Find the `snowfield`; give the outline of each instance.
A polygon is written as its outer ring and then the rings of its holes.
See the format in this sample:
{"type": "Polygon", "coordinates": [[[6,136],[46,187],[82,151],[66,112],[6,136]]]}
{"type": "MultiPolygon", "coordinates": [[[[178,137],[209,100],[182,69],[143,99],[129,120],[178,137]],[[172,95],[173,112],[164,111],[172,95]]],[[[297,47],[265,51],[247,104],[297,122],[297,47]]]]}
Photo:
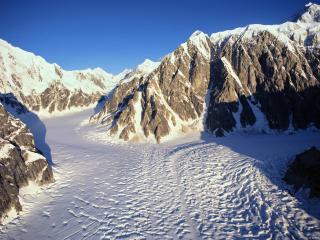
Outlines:
{"type": "Polygon", "coordinates": [[[51,148],[56,182],[40,191],[21,191],[24,210],[19,218],[0,229],[0,239],[76,239],[237,239],[320,239],[320,200],[305,198],[307,190],[301,191],[295,198],[287,192],[288,186],[281,180],[287,165],[294,155],[314,145],[320,147],[320,133],[310,131],[291,134],[253,135],[237,134],[222,138],[216,138],[206,134],[191,134],[184,138],[158,145],[150,144],[120,144],[94,139],[92,133],[100,131],[98,127],[80,124],[90,116],[91,111],[45,120],[47,131],[47,141],[51,148]]]}

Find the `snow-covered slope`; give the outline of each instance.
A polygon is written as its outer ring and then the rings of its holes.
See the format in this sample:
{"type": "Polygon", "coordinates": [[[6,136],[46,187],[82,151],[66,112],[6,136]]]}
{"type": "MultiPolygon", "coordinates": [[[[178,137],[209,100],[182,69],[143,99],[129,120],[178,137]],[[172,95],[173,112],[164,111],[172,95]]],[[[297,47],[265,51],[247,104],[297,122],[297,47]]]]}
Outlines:
{"type": "Polygon", "coordinates": [[[314,125],[320,128],[320,108],[318,101],[320,90],[320,24],[318,16],[320,12],[320,6],[315,4],[308,4],[296,22],[288,22],[278,25],[253,25],[208,35],[200,31],[194,32],[186,42],[182,44],[173,52],[164,57],[159,65],[150,73],[139,79],[129,78],[119,86],[101,112],[95,115],[92,119],[107,126],[108,135],[125,140],[164,140],[174,137],[192,129],[200,130],[204,128],[220,136],[235,130],[259,129],[257,131],[281,130],[306,128],[314,125]]]}
{"type": "Polygon", "coordinates": [[[290,135],[231,136],[227,138],[214,138],[208,134],[201,137],[193,135],[173,142],[158,145],[146,144],[113,144],[109,142],[104,144],[92,134],[92,142],[82,136],[92,133],[92,126],[79,126],[79,123],[87,119],[89,114],[79,114],[44,120],[48,130],[47,139],[52,149],[56,166],[55,171],[56,183],[36,195],[22,195],[25,203],[21,218],[0,229],[0,239],[32,240],[37,239],[73,239],[190,239],[194,240],[217,239],[320,239],[320,200],[305,198],[302,190],[296,198],[287,192],[288,186],[281,180],[288,162],[298,153],[314,145],[320,147],[319,132],[302,132],[290,135]]]}
{"type": "Polygon", "coordinates": [[[139,64],[136,69],[136,72],[140,72],[145,73],[145,74],[150,73],[159,66],[160,62],[154,62],[149,59],[145,59],[143,63],[139,64]]]}
{"type": "Polygon", "coordinates": [[[0,40],[0,94],[6,94],[11,93],[23,104],[31,110],[43,114],[49,114],[68,111],[78,108],[85,108],[95,103],[103,95],[112,89],[119,81],[123,77],[124,73],[115,76],[106,72],[100,68],[82,70],[70,71],[63,70],[59,65],[49,63],[41,57],[12,46],[4,40],[0,40]]]}

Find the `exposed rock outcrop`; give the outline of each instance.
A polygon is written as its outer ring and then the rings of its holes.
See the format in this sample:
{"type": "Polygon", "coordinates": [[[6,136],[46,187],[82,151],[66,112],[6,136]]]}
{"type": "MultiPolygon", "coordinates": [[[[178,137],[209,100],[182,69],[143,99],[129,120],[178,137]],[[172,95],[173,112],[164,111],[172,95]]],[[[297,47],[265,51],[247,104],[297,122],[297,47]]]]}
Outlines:
{"type": "Polygon", "coordinates": [[[208,113],[206,121],[208,130],[214,132],[219,130],[219,133],[232,131],[235,127],[242,128],[254,125],[257,120],[255,113],[258,111],[264,115],[270,129],[284,130],[288,129],[291,124],[294,129],[306,129],[311,123],[320,128],[320,95],[318,68],[319,70],[319,57],[317,49],[300,48],[296,47],[295,51],[291,51],[288,46],[279,40],[273,35],[267,31],[262,31],[248,40],[246,39],[230,39],[223,44],[219,49],[219,53],[212,56],[212,92],[208,109],[208,113]],[[240,113],[240,122],[237,122],[235,115],[240,113]]]}
{"type": "Polygon", "coordinates": [[[0,103],[0,197],[0,225],[10,220],[11,215],[17,213],[23,209],[19,201],[19,189],[31,183],[31,182],[40,185],[46,184],[54,181],[52,170],[44,156],[36,149],[33,136],[30,132],[26,125],[19,120],[10,115],[0,103]]]}
{"type": "Polygon", "coordinates": [[[210,36],[198,31],[191,36],[188,41],[180,46],[172,53],[163,58],[159,66],[146,74],[126,81],[118,86],[111,97],[106,103],[102,111],[92,117],[91,121],[105,124],[109,134],[124,140],[143,139],[160,141],[165,140],[189,129],[206,130],[213,133],[217,136],[222,136],[235,130],[270,131],[268,130],[284,131],[288,129],[304,129],[311,126],[320,127],[320,55],[318,36],[320,31],[319,15],[320,11],[320,5],[311,4],[296,22],[289,22],[279,25],[252,25],[234,30],[216,33],[210,36]]]}
{"type": "Polygon", "coordinates": [[[317,148],[313,147],[296,156],[295,159],[289,167],[284,178],[287,183],[294,186],[295,191],[298,191],[302,187],[306,188],[310,188],[310,197],[320,197],[320,152],[317,148]]]}

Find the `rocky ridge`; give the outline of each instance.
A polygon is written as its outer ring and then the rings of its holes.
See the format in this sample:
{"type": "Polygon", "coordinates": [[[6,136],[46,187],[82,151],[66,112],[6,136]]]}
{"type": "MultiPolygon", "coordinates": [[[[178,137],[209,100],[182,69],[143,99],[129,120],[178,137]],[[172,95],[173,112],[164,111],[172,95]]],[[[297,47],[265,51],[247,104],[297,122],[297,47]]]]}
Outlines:
{"type": "Polygon", "coordinates": [[[0,105],[0,196],[0,224],[3,224],[9,221],[19,213],[23,209],[19,200],[19,191],[23,187],[33,184],[40,185],[46,184],[54,181],[53,174],[51,168],[48,164],[46,159],[35,146],[33,136],[25,124],[8,113],[1,103],[0,105]]]}
{"type": "Polygon", "coordinates": [[[311,126],[320,128],[320,90],[319,86],[320,72],[320,41],[320,25],[319,20],[320,6],[315,4],[308,4],[304,13],[299,16],[295,22],[288,22],[278,25],[250,25],[246,27],[208,35],[199,31],[194,32],[187,42],[182,44],[173,52],[164,57],[159,65],[150,72],[120,84],[102,110],[91,118],[92,122],[101,123],[107,126],[107,133],[125,141],[134,140],[163,141],[192,129],[199,131],[205,129],[219,137],[236,130],[265,132],[270,131],[284,131],[290,129],[305,129],[311,126]]]}

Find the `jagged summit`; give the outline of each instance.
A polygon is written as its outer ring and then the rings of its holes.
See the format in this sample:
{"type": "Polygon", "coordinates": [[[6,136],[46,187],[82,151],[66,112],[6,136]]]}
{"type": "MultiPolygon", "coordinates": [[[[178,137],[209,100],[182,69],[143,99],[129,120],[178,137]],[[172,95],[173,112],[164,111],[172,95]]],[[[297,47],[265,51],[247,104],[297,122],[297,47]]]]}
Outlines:
{"type": "Polygon", "coordinates": [[[320,5],[315,3],[309,2],[309,3],[305,5],[302,9],[298,10],[289,20],[290,22],[294,22],[302,24],[307,23],[311,24],[309,23],[319,22],[319,11],[320,5]]]}
{"type": "Polygon", "coordinates": [[[297,22],[303,23],[307,23],[320,22],[320,5],[313,3],[309,2],[311,3],[306,4],[305,7],[305,8],[301,14],[297,19],[297,22]]]}
{"type": "Polygon", "coordinates": [[[208,36],[207,35],[207,34],[200,30],[197,30],[195,31],[191,34],[189,38],[204,37],[208,36]]]}

